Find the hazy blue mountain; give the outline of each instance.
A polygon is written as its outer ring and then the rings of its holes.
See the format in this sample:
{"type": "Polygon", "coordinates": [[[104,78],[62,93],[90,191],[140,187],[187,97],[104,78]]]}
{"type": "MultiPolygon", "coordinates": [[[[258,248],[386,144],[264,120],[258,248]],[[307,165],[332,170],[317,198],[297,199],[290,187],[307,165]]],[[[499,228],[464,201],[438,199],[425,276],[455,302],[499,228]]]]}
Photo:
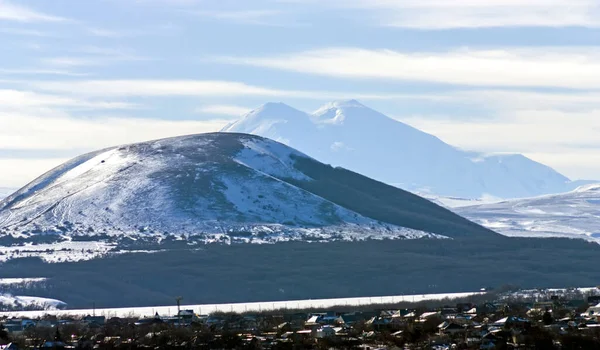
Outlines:
{"type": "Polygon", "coordinates": [[[354,100],[329,103],[310,115],[281,103],[268,103],[244,116],[239,120],[225,127],[222,131],[249,133],[271,138],[287,144],[325,163],[343,167],[410,191],[468,198],[479,198],[486,196],[505,198],[529,197],[544,194],[565,192],[573,189],[583,183],[572,181],[549,167],[518,154],[487,155],[476,152],[461,150],[445,143],[438,138],[386,116],[354,100]]]}

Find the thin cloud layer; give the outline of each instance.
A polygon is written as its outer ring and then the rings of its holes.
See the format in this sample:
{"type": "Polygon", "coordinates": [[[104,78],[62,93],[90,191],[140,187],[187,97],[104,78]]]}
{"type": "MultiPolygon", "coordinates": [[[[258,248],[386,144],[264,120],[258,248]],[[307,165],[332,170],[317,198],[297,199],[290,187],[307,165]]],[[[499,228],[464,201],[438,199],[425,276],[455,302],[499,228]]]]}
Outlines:
{"type": "Polygon", "coordinates": [[[0,21],[4,20],[8,21],[25,22],[63,22],[68,20],[61,17],[43,13],[18,4],[14,2],[6,0],[0,0],[0,21]]]}
{"type": "Polygon", "coordinates": [[[573,48],[569,50],[562,48],[509,48],[489,50],[464,49],[445,52],[403,52],[388,50],[370,50],[358,48],[331,48],[264,57],[230,57],[226,59],[228,63],[262,67],[341,78],[349,78],[430,82],[460,85],[479,86],[553,87],[592,89],[600,88],[600,49],[593,47],[573,48]]]}
{"type": "Polygon", "coordinates": [[[205,105],[195,109],[195,112],[199,113],[208,114],[220,115],[234,117],[238,118],[244,114],[249,112],[252,108],[243,107],[234,105],[205,105]]]}
{"type": "MultiPolygon", "coordinates": [[[[334,0],[326,1],[308,0],[316,6],[326,9],[344,9],[373,11],[374,16],[364,16],[377,25],[424,30],[436,30],[466,28],[532,27],[586,27],[595,28],[600,26],[600,4],[594,0],[458,0],[451,1],[441,0],[334,0]]],[[[284,2],[306,3],[306,0],[280,0],[284,2]]]]}

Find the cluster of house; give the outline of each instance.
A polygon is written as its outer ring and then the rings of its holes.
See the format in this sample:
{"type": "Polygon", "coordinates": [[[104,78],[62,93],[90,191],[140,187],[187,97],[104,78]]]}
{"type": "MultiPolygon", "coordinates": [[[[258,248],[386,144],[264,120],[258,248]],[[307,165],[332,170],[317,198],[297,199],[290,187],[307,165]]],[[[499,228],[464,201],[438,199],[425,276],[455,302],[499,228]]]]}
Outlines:
{"type": "MultiPolygon", "coordinates": [[[[449,349],[458,344],[467,349],[490,349],[507,345],[517,348],[525,348],[532,328],[542,328],[546,331],[561,334],[575,333],[580,334],[600,329],[600,300],[591,296],[588,300],[551,300],[539,302],[491,302],[478,305],[463,303],[431,309],[384,309],[368,311],[342,312],[289,312],[278,314],[225,314],[197,315],[191,310],[181,310],[177,316],[163,317],[156,315],[150,318],[134,319],[106,318],[102,316],[89,316],[78,319],[70,318],[47,318],[38,320],[22,319],[10,319],[0,320],[9,337],[3,342],[0,338],[0,349],[18,349],[16,343],[9,343],[9,339],[17,339],[33,333],[27,331],[44,328],[60,329],[68,325],[78,325],[82,329],[92,330],[94,337],[83,339],[72,334],[68,340],[57,337],[37,342],[36,348],[68,348],[84,341],[101,348],[107,343],[114,347],[129,345],[136,341],[129,336],[107,336],[103,330],[110,326],[121,326],[125,329],[140,329],[139,338],[156,337],[157,328],[163,333],[181,326],[189,330],[191,335],[195,332],[211,333],[218,337],[226,332],[235,333],[241,342],[259,344],[261,348],[272,348],[275,344],[289,342],[307,344],[317,344],[321,342],[367,346],[373,349],[398,347],[408,344],[424,344],[431,349],[449,349]]],[[[21,341],[20,346],[27,346],[27,341],[21,341]]]]}

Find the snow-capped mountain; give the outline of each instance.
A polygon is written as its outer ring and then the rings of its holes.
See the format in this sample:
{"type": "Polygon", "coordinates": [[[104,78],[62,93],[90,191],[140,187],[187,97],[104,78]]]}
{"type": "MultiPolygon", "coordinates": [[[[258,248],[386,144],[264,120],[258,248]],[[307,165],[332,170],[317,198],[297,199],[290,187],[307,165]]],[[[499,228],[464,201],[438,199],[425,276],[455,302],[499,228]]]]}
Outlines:
{"type": "MultiPolygon", "coordinates": [[[[90,239],[81,240],[82,235],[97,237],[95,245],[105,255],[124,238],[157,237],[158,241],[170,236],[200,242],[241,242],[260,243],[296,240],[312,241],[357,240],[370,239],[444,238],[457,236],[495,234],[422,198],[344,170],[331,168],[283,144],[252,135],[224,133],[213,133],[172,138],[106,149],[78,157],[45,174],[0,203],[0,236],[17,238],[26,242],[28,238],[52,235],[67,239],[60,250],[82,252],[90,249],[90,239]],[[387,196],[371,197],[379,191],[387,196]]],[[[47,246],[37,249],[6,247],[1,249],[17,249],[22,256],[43,255],[47,246]]],[[[81,253],[74,260],[81,260],[81,253]]],[[[8,250],[3,256],[11,256],[8,250]]]]}
{"type": "Polygon", "coordinates": [[[460,150],[431,135],[388,117],[353,100],[329,103],[310,115],[281,103],[268,103],[244,116],[239,120],[225,127],[222,131],[249,133],[271,138],[291,146],[325,163],[343,167],[410,191],[468,198],[479,198],[489,196],[504,198],[518,198],[570,191],[583,183],[572,181],[550,168],[518,154],[488,155],[460,150]]]}
{"type": "Polygon", "coordinates": [[[564,194],[542,196],[534,198],[505,201],[498,203],[463,207],[453,209],[458,213],[502,234],[509,236],[558,237],[583,238],[600,242],[600,184],[593,184],[579,187],[575,190],[564,194]]]}

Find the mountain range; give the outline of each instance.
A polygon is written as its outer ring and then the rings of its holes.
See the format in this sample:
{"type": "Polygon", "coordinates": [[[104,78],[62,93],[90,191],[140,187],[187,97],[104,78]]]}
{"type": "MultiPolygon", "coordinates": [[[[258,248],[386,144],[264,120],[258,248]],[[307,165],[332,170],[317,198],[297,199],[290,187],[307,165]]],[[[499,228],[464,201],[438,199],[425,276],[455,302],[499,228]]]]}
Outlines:
{"type": "Polygon", "coordinates": [[[507,236],[557,237],[582,238],[600,243],[600,184],[582,186],[573,191],[561,194],[541,196],[533,198],[504,201],[496,203],[466,206],[452,209],[456,212],[476,222],[507,236]]]}
{"type": "Polygon", "coordinates": [[[504,198],[518,198],[570,191],[589,182],[581,181],[572,181],[551,168],[519,154],[486,154],[458,149],[431,135],[375,111],[354,100],[328,103],[310,115],[282,103],[268,103],[226,126],[222,131],[255,134],[284,143],[325,163],[343,167],[389,184],[414,192],[469,198],[493,197],[504,198]]]}
{"type": "Polygon", "coordinates": [[[0,202],[0,279],[42,279],[43,283],[30,286],[5,286],[2,293],[64,300],[70,307],[87,308],[94,301],[97,307],[164,305],[173,301],[173,296],[182,295],[189,303],[209,303],[409,294],[478,290],[482,287],[510,284],[534,287],[595,285],[600,261],[600,245],[582,240],[517,238],[502,236],[419,196],[340,167],[332,167],[279,142],[254,135],[234,133],[215,133],[184,136],[108,148],[77,157],[37,178],[0,202]]]}

